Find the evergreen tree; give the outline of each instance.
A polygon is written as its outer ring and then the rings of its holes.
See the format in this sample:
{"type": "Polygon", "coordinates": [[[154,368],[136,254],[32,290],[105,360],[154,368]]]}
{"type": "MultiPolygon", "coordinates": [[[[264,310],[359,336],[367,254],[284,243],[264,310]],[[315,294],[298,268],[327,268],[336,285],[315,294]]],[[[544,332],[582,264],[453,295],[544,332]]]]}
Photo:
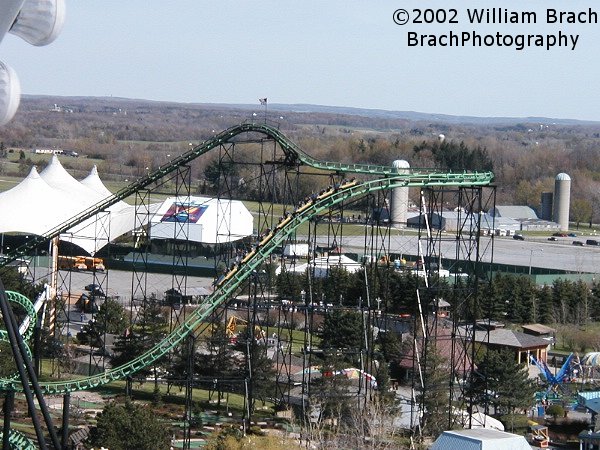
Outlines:
{"type": "Polygon", "coordinates": [[[555,317],[558,322],[563,323],[569,323],[573,318],[573,312],[570,307],[577,302],[577,299],[573,288],[573,284],[569,281],[560,279],[555,279],[552,287],[553,299],[553,305],[556,315],[555,317]]]}
{"type": "Polygon", "coordinates": [[[324,279],[323,288],[323,292],[327,301],[333,303],[337,303],[340,297],[350,302],[349,293],[356,281],[356,277],[343,268],[331,267],[328,271],[328,276],[324,279]]]}
{"type": "Polygon", "coordinates": [[[209,162],[204,170],[204,175],[205,179],[209,181],[213,187],[217,187],[222,178],[230,176],[234,176],[238,174],[238,165],[234,164],[233,161],[229,161],[214,159],[213,161],[209,162]]]}
{"type": "Polygon", "coordinates": [[[276,280],[276,288],[278,296],[283,299],[288,299],[297,301],[301,299],[301,292],[303,289],[303,284],[302,282],[305,275],[300,275],[286,270],[284,266],[282,269],[276,280]]]}
{"type": "Polygon", "coordinates": [[[206,351],[199,351],[196,357],[198,361],[198,375],[211,378],[216,381],[213,386],[217,391],[217,397],[219,404],[222,398],[222,394],[223,386],[219,379],[223,378],[227,379],[238,375],[241,369],[241,360],[233,350],[226,333],[225,327],[221,322],[211,325],[211,331],[205,338],[203,343],[205,347],[206,351]]]}
{"type": "Polygon", "coordinates": [[[248,378],[249,385],[248,385],[251,396],[251,410],[254,411],[255,403],[257,399],[265,403],[267,399],[272,397],[275,391],[277,372],[273,364],[273,360],[267,355],[267,346],[261,343],[255,342],[249,346],[250,354],[250,363],[249,367],[251,371],[248,378]]]}
{"type": "Polygon", "coordinates": [[[538,321],[543,324],[550,324],[556,321],[554,314],[553,301],[553,295],[552,290],[550,286],[544,285],[537,291],[538,317],[538,321]]]}
{"type": "Polygon", "coordinates": [[[191,364],[193,373],[190,375],[193,376],[201,372],[201,368],[199,356],[194,342],[192,355],[190,352],[189,340],[186,340],[173,351],[168,369],[168,375],[169,383],[173,383],[182,387],[189,376],[190,363],[189,358],[192,358],[191,364]]]}
{"type": "Polygon", "coordinates": [[[477,364],[477,368],[472,387],[474,396],[479,404],[493,406],[495,414],[502,413],[514,413],[516,409],[527,409],[533,404],[536,388],[534,382],[528,376],[527,364],[517,364],[514,353],[509,350],[488,350],[483,357],[477,364]]]}
{"type": "MultiPolygon", "coordinates": [[[[120,335],[115,341],[113,349],[113,355],[111,358],[111,364],[114,368],[128,363],[144,353],[148,348],[144,345],[144,341],[143,337],[135,332],[131,332],[127,334],[120,335]]],[[[144,367],[137,372],[136,376],[145,378],[151,374],[151,367],[144,367]]]]}
{"type": "Polygon", "coordinates": [[[590,307],[591,309],[590,313],[592,318],[597,321],[600,320],[600,281],[596,281],[592,284],[591,293],[591,303],[590,307]]]}
{"type": "Polygon", "coordinates": [[[316,405],[320,411],[321,419],[329,418],[338,419],[333,422],[338,424],[351,415],[351,401],[349,393],[350,381],[341,371],[347,367],[347,363],[335,352],[326,352],[324,361],[322,367],[322,377],[313,379],[310,393],[311,395],[311,405],[316,405]]]}
{"type": "MultiPolygon", "coordinates": [[[[326,350],[331,349],[344,349],[349,355],[358,355],[363,345],[364,334],[363,327],[363,315],[357,312],[334,309],[327,313],[324,320],[321,336],[321,348],[326,350]]],[[[351,361],[356,360],[351,356],[347,357],[351,361]]]]}
{"type": "Polygon", "coordinates": [[[519,293],[517,280],[515,276],[505,276],[503,279],[504,283],[500,286],[501,300],[504,304],[506,309],[506,314],[505,319],[514,323],[519,323],[519,314],[522,308],[521,299],[519,293]]]}
{"type": "Polygon", "coordinates": [[[515,290],[513,295],[519,298],[519,303],[515,306],[514,323],[529,323],[534,321],[534,314],[537,315],[535,300],[535,286],[532,280],[527,277],[516,277],[515,290]]]}
{"type": "Polygon", "coordinates": [[[34,284],[27,279],[24,274],[20,273],[19,272],[17,267],[9,266],[0,267],[0,278],[4,286],[5,290],[17,292],[32,300],[33,300],[44,290],[44,282],[40,282],[39,284],[34,284]]]}
{"type": "Polygon", "coordinates": [[[157,418],[152,409],[127,401],[124,405],[109,403],[97,417],[97,426],[91,430],[91,444],[98,447],[102,446],[114,450],[162,450],[170,447],[170,433],[168,428],[157,418]]]}
{"type": "Polygon", "coordinates": [[[573,323],[581,325],[582,324],[586,324],[590,318],[592,310],[592,295],[588,286],[583,281],[579,280],[573,283],[573,296],[571,300],[570,308],[572,312],[571,314],[573,318],[573,323]]]}
{"type": "Polygon", "coordinates": [[[404,314],[416,314],[418,309],[416,293],[419,285],[419,280],[416,275],[400,273],[392,271],[389,275],[389,289],[391,293],[390,302],[392,302],[388,306],[388,311],[391,313],[404,314]]]}
{"type": "MultiPolygon", "coordinates": [[[[143,303],[138,312],[136,322],[133,327],[128,329],[116,339],[114,347],[114,355],[111,359],[111,362],[114,367],[125,364],[141,355],[152,348],[166,336],[167,319],[157,299],[153,297],[143,303]]],[[[136,375],[145,377],[153,373],[156,384],[158,381],[159,369],[162,363],[161,361],[155,361],[152,366],[140,370],[136,375]]]]}
{"type": "Polygon", "coordinates": [[[394,332],[390,331],[388,332],[380,332],[378,335],[378,342],[380,346],[381,350],[386,362],[390,363],[398,359],[402,356],[402,346],[400,340],[394,332]]]}
{"type": "Polygon", "coordinates": [[[391,383],[389,366],[384,360],[375,360],[373,364],[372,373],[377,381],[378,396],[376,400],[384,402],[389,405],[395,405],[396,396],[395,394],[391,389],[391,383]]]}
{"type": "Polygon", "coordinates": [[[422,427],[425,434],[431,436],[438,436],[443,431],[448,428],[449,420],[449,393],[448,389],[450,376],[448,361],[439,354],[434,344],[430,343],[426,349],[423,383],[418,396],[418,400],[423,409],[422,414],[422,427]]]}
{"type": "Polygon", "coordinates": [[[493,163],[485,148],[477,147],[473,149],[468,148],[464,142],[457,143],[450,141],[445,141],[441,142],[435,142],[431,143],[425,142],[414,147],[414,152],[418,153],[425,150],[430,151],[438,167],[454,171],[470,170],[493,171],[493,163]]]}
{"type": "Polygon", "coordinates": [[[505,299],[503,295],[503,291],[505,284],[504,278],[501,274],[497,274],[490,282],[485,285],[483,285],[481,290],[483,295],[481,296],[482,312],[483,317],[489,318],[492,320],[502,320],[506,317],[507,309],[505,299]]]}
{"type": "Polygon", "coordinates": [[[80,342],[87,343],[94,346],[98,346],[102,345],[104,335],[107,333],[114,334],[123,334],[127,327],[127,320],[124,308],[120,303],[113,299],[108,298],[100,307],[98,311],[90,322],[82,327],[82,330],[77,334],[77,338],[80,342]]]}

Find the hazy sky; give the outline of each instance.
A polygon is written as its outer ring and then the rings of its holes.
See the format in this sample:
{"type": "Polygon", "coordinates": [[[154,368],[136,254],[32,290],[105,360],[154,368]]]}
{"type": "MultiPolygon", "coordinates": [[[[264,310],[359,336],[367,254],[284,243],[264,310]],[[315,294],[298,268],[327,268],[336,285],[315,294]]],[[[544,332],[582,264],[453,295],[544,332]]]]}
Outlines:
{"type": "Polygon", "coordinates": [[[12,66],[18,74],[23,93],[80,96],[110,96],[196,103],[256,103],[259,97],[268,97],[270,103],[304,103],[477,116],[532,116],[600,120],[600,24],[546,24],[546,8],[583,11],[600,4],[592,0],[533,1],[523,0],[465,1],[311,0],[297,1],[191,0],[67,0],[66,25],[57,40],[49,46],[36,48],[9,34],[0,44],[0,60],[12,66]],[[482,35],[556,34],[579,35],[575,50],[568,46],[549,50],[533,47],[518,51],[513,47],[408,47],[406,33],[446,34],[451,30],[457,33],[474,31],[482,35]],[[466,9],[483,7],[537,11],[537,24],[469,24],[466,9]],[[456,9],[458,24],[395,25],[392,14],[401,7],[414,17],[412,8],[436,8],[456,9]]]}

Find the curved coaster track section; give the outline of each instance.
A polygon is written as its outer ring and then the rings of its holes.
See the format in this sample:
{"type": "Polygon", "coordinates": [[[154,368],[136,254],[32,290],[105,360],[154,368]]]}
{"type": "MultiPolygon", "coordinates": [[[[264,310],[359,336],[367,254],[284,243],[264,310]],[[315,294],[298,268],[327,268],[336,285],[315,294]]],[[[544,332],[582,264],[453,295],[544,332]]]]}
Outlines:
{"type": "MultiPolygon", "coordinates": [[[[244,123],[225,130],[127,186],[111,196],[85,210],[42,235],[31,239],[5,256],[0,263],[0,268],[19,258],[28,255],[32,250],[121,201],[153,185],[197,158],[223,145],[246,142],[238,136],[245,134],[259,135],[261,142],[274,141],[283,150],[283,158],[277,162],[287,167],[306,166],[331,173],[344,174],[358,174],[378,178],[367,182],[349,182],[316,196],[300,206],[260,241],[259,245],[244,257],[241,263],[219,280],[214,292],[165,338],[153,348],[128,363],[96,375],[74,379],[39,383],[39,390],[44,394],[61,394],[90,389],[117,380],[123,379],[148,366],[171,351],[198,328],[220,306],[226,303],[283,242],[303,224],[335,205],[372,193],[400,187],[488,186],[494,177],[491,172],[442,173],[431,169],[409,169],[400,174],[393,167],[365,164],[346,164],[316,160],[303,151],[275,127],[268,124],[244,123]]],[[[20,331],[23,340],[29,340],[36,314],[29,300],[17,293],[7,292],[8,302],[18,305],[25,312],[27,324],[23,324],[20,331]]],[[[14,430],[10,430],[8,441],[11,448],[36,448],[32,441],[14,430]]],[[[0,379],[0,389],[9,392],[21,392],[25,389],[17,377],[0,379]]],[[[0,340],[7,340],[7,333],[0,329],[0,340]]]]}
{"type": "MultiPolygon", "coordinates": [[[[9,435],[9,439],[8,441],[10,449],[19,450],[35,450],[38,448],[33,441],[32,441],[20,432],[11,428],[9,435]]],[[[4,438],[3,437],[3,432],[0,431],[0,439],[4,438]]]]}
{"type": "MultiPolygon", "coordinates": [[[[417,174],[393,176],[363,183],[348,183],[337,189],[332,189],[296,209],[289,218],[262,240],[254,251],[247,255],[242,262],[228,273],[211,295],[190,314],[186,320],[153,348],[126,364],[108,370],[104,373],[78,379],[49,382],[40,382],[40,387],[45,394],[59,394],[90,389],[113,381],[122,379],[148,366],[172,350],[178,345],[203,322],[204,322],[215,309],[226,302],[236,291],[285,239],[301,225],[325,210],[344,201],[382,190],[414,186],[438,186],[455,185],[459,182],[471,185],[485,185],[490,180],[478,174],[466,174],[447,176],[450,174],[419,173],[417,174]]],[[[1,379],[0,389],[20,391],[23,387],[13,379],[1,379]]]]}
{"type": "Polygon", "coordinates": [[[437,185],[460,186],[480,186],[489,185],[493,178],[493,172],[442,173],[433,169],[410,169],[399,175],[394,167],[365,164],[346,164],[335,162],[320,161],[310,156],[289,139],[277,128],[268,124],[244,123],[225,130],[155,170],[102,201],[94,205],[42,235],[35,237],[6,255],[0,263],[0,268],[21,257],[26,256],[31,250],[90,218],[158,181],[202,155],[224,144],[234,143],[237,136],[244,133],[256,133],[276,142],[284,152],[285,158],[282,162],[289,166],[298,166],[303,165],[330,172],[362,174],[383,177],[393,177],[401,183],[406,182],[405,186],[432,186],[437,185]]]}

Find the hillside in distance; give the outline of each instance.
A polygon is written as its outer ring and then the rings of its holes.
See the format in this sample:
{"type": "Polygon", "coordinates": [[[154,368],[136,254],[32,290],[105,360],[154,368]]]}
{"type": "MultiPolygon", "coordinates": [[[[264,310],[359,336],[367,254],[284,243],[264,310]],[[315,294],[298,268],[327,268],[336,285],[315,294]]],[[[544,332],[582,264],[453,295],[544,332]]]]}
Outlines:
{"type": "MultiPolygon", "coordinates": [[[[486,117],[464,116],[419,112],[319,105],[307,104],[292,104],[268,103],[266,110],[272,112],[287,113],[287,121],[318,124],[321,119],[326,124],[337,123],[344,124],[349,122],[351,117],[360,117],[373,120],[374,124],[380,123],[373,128],[385,128],[389,121],[416,122],[424,122],[444,124],[499,125],[535,124],[554,125],[600,125],[599,121],[586,121],[564,118],[532,117],[486,117]]],[[[179,108],[189,110],[199,110],[225,112],[234,117],[244,113],[249,117],[263,117],[265,108],[258,103],[254,104],[188,103],[177,103],[110,97],[60,97],[23,95],[23,100],[28,106],[43,107],[51,104],[81,111],[86,110],[109,111],[113,109],[137,109],[147,107],[155,110],[179,108]],[[257,115],[248,114],[249,110],[257,115]]],[[[276,115],[272,119],[279,119],[276,115]]],[[[355,121],[362,123],[360,119],[355,121]]]]}
{"type": "MultiPolygon", "coordinates": [[[[388,165],[396,159],[405,159],[414,167],[438,167],[432,152],[414,150],[418,146],[435,144],[443,134],[445,142],[485,151],[493,162],[493,170],[498,188],[498,204],[520,204],[539,208],[541,192],[553,191],[554,177],[563,171],[572,177],[572,206],[600,219],[600,123],[550,118],[484,118],[311,105],[291,105],[269,104],[265,107],[258,102],[254,105],[203,104],[164,102],[108,97],[66,97],[25,95],[14,121],[0,128],[0,141],[5,147],[18,149],[59,148],[75,151],[84,157],[65,162],[82,177],[95,164],[105,180],[124,181],[143,174],[146,168],[159,166],[173,156],[187,151],[189,146],[202,141],[227,128],[246,121],[267,121],[275,125],[306,152],[316,158],[347,163],[370,163],[388,165]]],[[[31,165],[0,161],[0,174],[24,176],[31,165]]],[[[192,167],[195,180],[201,182],[207,165],[214,155],[194,162],[192,167]]]]}
{"type": "MultiPolygon", "coordinates": [[[[465,116],[418,112],[412,111],[396,111],[375,109],[304,104],[283,104],[275,103],[268,105],[268,108],[274,111],[305,113],[323,113],[335,115],[354,115],[372,118],[389,119],[397,119],[417,122],[422,121],[455,124],[470,124],[479,125],[504,124],[506,125],[524,123],[557,124],[564,125],[581,125],[586,124],[599,126],[600,122],[594,121],[584,121],[572,119],[540,117],[487,117],[465,116]]],[[[256,109],[256,106],[240,104],[238,105],[229,105],[245,109],[256,109]]],[[[224,104],[221,106],[228,106],[224,104]]]]}

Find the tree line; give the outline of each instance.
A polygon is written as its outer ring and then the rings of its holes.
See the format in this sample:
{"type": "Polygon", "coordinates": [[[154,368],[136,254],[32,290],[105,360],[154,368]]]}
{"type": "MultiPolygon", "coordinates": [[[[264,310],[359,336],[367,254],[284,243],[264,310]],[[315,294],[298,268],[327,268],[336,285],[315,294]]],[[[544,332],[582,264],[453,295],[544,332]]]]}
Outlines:
{"type": "Polygon", "coordinates": [[[475,305],[471,313],[480,319],[488,318],[516,324],[537,323],[548,324],[581,325],[600,319],[600,282],[594,282],[591,286],[582,281],[573,281],[557,279],[550,285],[538,286],[530,277],[498,273],[489,281],[459,279],[455,285],[442,278],[435,281],[435,290],[424,290],[424,281],[414,273],[397,271],[392,267],[381,266],[352,273],[340,268],[330,268],[326,278],[310,278],[306,275],[283,270],[276,280],[277,293],[281,297],[301,302],[303,292],[311,292],[317,302],[324,300],[337,306],[361,309],[366,307],[368,290],[371,300],[371,308],[378,308],[392,314],[414,314],[418,312],[417,289],[421,289],[421,301],[425,308],[432,303],[434,298],[442,298],[451,304],[450,310],[465,303],[464,295],[472,296],[471,292],[476,292],[476,299],[470,299],[468,305],[475,305]],[[377,304],[375,299],[381,299],[377,304]]]}
{"type": "MultiPolygon", "coordinates": [[[[553,191],[554,179],[559,172],[567,172],[572,178],[571,220],[579,224],[593,222],[600,213],[600,182],[596,174],[600,172],[600,154],[598,150],[600,126],[593,124],[543,124],[524,121],[520,123],[466,123],[428,122],[344,114],[283,112],[277,111],[276,118],[282,131],[315,158],[348,163],[367,163],[389,165],[396,159],[405,159],[414,167],[436,167],[443,170],[493,170],[498,188],[497,203],[527,205],[539,210],[541,193],[553,191]]],[[[93,164],[97,164],[104,179],[122,180],[144,175],[146,167],[155,168],[189,149],[189,143],[196,145],[226,128],[252,118],[250,109],[204,105],[188,105],[120,99],[76,99],[26,98],[14,121],[0,129],[0,146],[9,151],[39,147],[71,149],[85,157],[67,161],[70,169],[86,174],[93,164]],[[72,113],[59,113],[49,110],[53,103],[64,104],[66,100],[72,113]]],[[[202,186],[205,180],[205,170],[215,157],[208,156],[191,164],[194,185],[202,186]]],[[[25,165],[15,165],[0,157],[0,170],[7,174],[24,175],[25,165]]],[[[252,168],[245,167],[238,176],[247,180],[252,178],[252,168]]],[[[246,162],[247,157],[239,154],[238,162],[246,162]]],[[[249,153],[261,154],[255,145],[249,153]]]]}

